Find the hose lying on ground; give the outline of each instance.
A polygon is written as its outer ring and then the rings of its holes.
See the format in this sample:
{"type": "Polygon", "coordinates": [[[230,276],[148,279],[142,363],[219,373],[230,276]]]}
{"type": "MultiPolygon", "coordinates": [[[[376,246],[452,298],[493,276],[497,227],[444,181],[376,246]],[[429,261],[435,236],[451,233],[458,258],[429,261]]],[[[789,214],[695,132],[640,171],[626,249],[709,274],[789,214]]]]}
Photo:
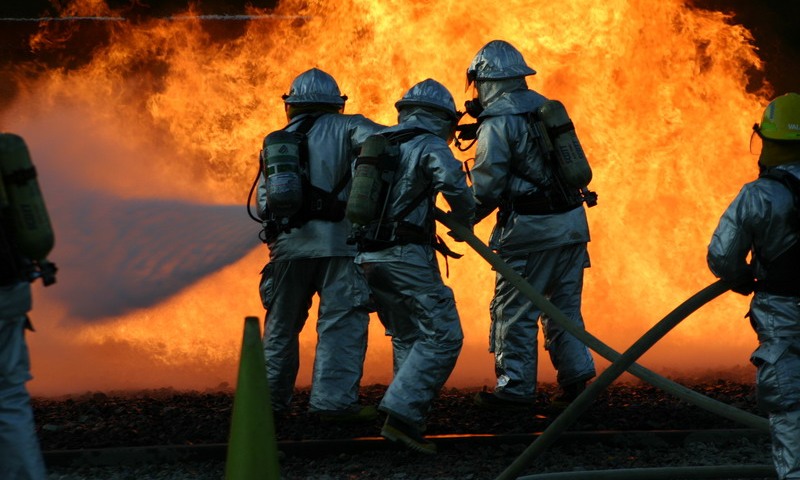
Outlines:
{"type": "MultiPolygon", "coordinates": [[[[562,327],[604,358],[612,362],[620,358],[621,354],[617,352],[584,329],[575,325],[559,310],[481,241],[468,229],[453,219],[448,213],[436,208],[435,214],[438,221],[447,227],[480,255],[499,273],[510,282],[538,308],[562,327]]],[[[765,432],[769,431],[768,421],[764,418],[710,398],[670,380],[634,362],[628,367],[627,371],[641,379],[685,401],[734,421],[765,432]]],[[[709,301],[725,291],[730,287],[717,281],[714,295],[705,301],[709,301]]]]}
{"type": "Polygon", "coordinates": [[[652,468],[637,468],[614,470],[583,471],[548,473],[520,477],[516,480],[650,480],[701,479],[760,478],[775,478],[775,468],[771,465],[722,465],[720,466],[695,466],[652,468]]]}
{"type": "Polygon", "coordinates": [[[697,393],[636,364],[635,361],[675,326],[700,307],[728,290],[730,286],[726,282],[718,281],[699,292],[682,304],[649,330],[622,355],[612,349],[582,328],[576,326],[560,311],[473,234],[470,230],[457,222],[448,214],[437,208],[435,212],[436,220],[448,227],[456,237],[464,241],[486,260],[536,306],[571,334],[612,363],[594,382],[590,383],[587,388],[507,469],[498,476],[496,480],[508,480],[515,477],[519,472],[542,452],[591,405],[591,401],[626,370],[640,378],[690,403],[722,416],[764,431],[769,429],[767,420],[697,393]]]}
{"type": "Polygon", "coordinates": [[[636,360],[679,323],[698,308],[714,298],[728,290],[728,286],[722,282],[718,281],[697,293],[674,310],[649,330],[617,359],[582,392],[508,468],[498,476],[496,480],[508,480],[516,478],[519,473],[545,450],[590,407],[595,398],[632,365],[636,360]]]}

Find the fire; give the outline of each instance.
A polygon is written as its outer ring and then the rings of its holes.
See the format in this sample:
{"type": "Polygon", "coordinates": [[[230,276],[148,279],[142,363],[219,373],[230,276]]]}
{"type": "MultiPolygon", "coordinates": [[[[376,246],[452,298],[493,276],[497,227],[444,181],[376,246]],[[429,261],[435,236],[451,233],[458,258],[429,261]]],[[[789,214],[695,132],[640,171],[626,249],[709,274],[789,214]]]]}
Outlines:
{"type": "MultiPolygon", "coordinates": [[[[272,11],[249,10],[253,18],[245,22],[208,21],[193,10],[181,16],[140,22],[108,21],[109,41],[81,65],[70,69],[52,68],[20,81],[18,98],[0,116],[2,128],[23,135],[29,143],[49,204],[62,201],[62,186],[130,201],[179,200],[199,205],[241,205],[240,215],[256,169],[256,156],[264,134],[285,124],[281,96],[298,73],[315,66],[332,74],[349,97],[346,112],[358,112],[387,125],[397,120],[393,104],[412,84],[429,77],[439,80],[463,103],[464,71],[475,52],[490,39],[505,39],[519,48],[538,75],[529,78],[529,86],[566,104],[595,172],[591,188],[599,193],[599,205],[589,210],[592,268],[587,269],[583,310],[588,330],[621,352],[678,304],[714,280],[704,263],[707,243],[719,216],[743,183],[755,176],[755,158],[748,153],[749,129],[767,101],[768,92],[748,93],[746,70],[762,68],[747,29],[728,23],[726,15],[690,9],[680,1],[611,0],[602,4],[589,0],[536,5],[520,0],[497,2],[305,1],[288,0],[272,11]]],[[[70,271],[60,271],[59,284],[47,290],[36,287],[33,317],[38,332],[30,337],[34,370],[33,393],[46,394],[96,389],[156,387],[201,388],[234,382],[244,316],[264,314],[257,295],[258,272],[268,258],[265,247],[254,245],[250,253],[210,274],[187,281],[185,287],[156,303],[90,321],[70,314],[69,299],[54,299],[53,290],[74,278],[70,271]]],[[[729,293],[693,315],[643,358],[642,363],[662,373],[745,364],[756,340],[745,319],[746,299],[729,293]]],[[[461,357],[450,386],[493,384],[492,357],[487,353],[488,307],[495,277],[486,263],[462,244],[454,245],[465,257],[449,263],[448,283],[454,289],[466,336],[461,357]]],[[[390,345],[376,319],[372,324],[364,383],[389,382],[391,375],[390,345]]],[[[58,236],[79,213],[66,213],[55,222],[57,245],[50,258],[57,263],[81,249],[81,239],[58,236]]],[[[301,344],[305,353],[298,385],[308,384],[314,347],[314,304],[301,344]]],[[[72,3],[71,15],[115,15],[102,1],[72,3]]],[[[58,35],[45,26],[31,42],[40,49],[58,35]]],[[[540,379],[555,378],[544,352],[540,362],[540,379]]],[[[492,217],[475,228],[481,238],[488,239],[492,217]]],[[[116,238],[102,222],[96,229],[113,242],[116,238]]],[[[466,161],[475,151],[457,155],[466,161]]],[[[252,222],[253,240],[259,226],[252,222]]]]}

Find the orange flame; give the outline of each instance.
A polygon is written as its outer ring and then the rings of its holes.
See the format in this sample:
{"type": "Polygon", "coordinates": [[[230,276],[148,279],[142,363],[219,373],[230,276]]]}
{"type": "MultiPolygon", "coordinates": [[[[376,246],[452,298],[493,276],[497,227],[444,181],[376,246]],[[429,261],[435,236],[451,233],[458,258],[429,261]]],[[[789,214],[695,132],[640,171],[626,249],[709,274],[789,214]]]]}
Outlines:
{"type": "MultiPolygon", "coordinates": [[[[263,135],[285,124],[281,97],[296,74],[315,66],[332,74],[350,99],[346,108],[388,125],[395,122],[394,102],[413,84],[431,76],[449,87],[459,103],[467,99],[462,91],[466,66],[480,47],[494,38],[509,40],[539,73],[528,80],[531,87],[566,104],[594,170],[592,189],[600,193],[599,205],[589,211],[592,266],[586,273],[584,307],[587,329],[617,350],[623,350],[683,300],[714,280],[704,263],[707,243],[719,216],[742,184],[755,175],[755,159],[747,152],[749,129],[766,103],[764,93],[747,93],[747,68],[762,69],[749,32],[722,14],[691,9],[679,1],[610,0],[602,4],[588,0],[533,5],[521,0],[501,2],[307,1],[287,0],[272,11],[249,10],[255,17],[244,23],[203,21],[195,10],[176,18],[110,24],[111,40],[78,69],[51,69],[23,86],[17,101],[0,116],[5,128],[26,136],[37,164],[52,156],[53,170],[86,188],[129,198],[172,198],[221,204],[244,204],[263,135]],[[116,169],[97,161],[103,148],[112,144],[122,154],[116,169]],[[87,155],[86,141],[97,147],[98,157],[87,155]]],[[[158,387],[201,388],[234,380],[243,317],[264,314],[257,295],[258,272],[268,255],[261,247],[241,261],[197,282],[160,305],[89,325],[70,322],[61,306],[48,301],[48,291],[37,288],[33,316],[38,332],[30,337],[34,359],[33,393],[46,394],[85,389],[158,387]]],[[[742,316],[746,310],[745,298],[727,294],[691,317],[642,359],[642,363],[664,373],[745,364],[756,340],[742,316]]],[[[461,358],[449,383],[454,386],[493,384],[492,357],[487,353],[488,307],[494,280],[490,267],[471,251],[460,260],[451,262],[448,283],[454,289],[466,336],[461,358]]],[[[364,383],[389,382],[391,375],[390,345],[376,320],[372,325],[364,383]]],[[[305,353],[298,385],[308,384],[314,340],[314,306],[301,345],[305,353]]],[[[72,13],[113,15],[102,2],[86,0],[72,13]]],[[[540,361],[540,379],[555,378],[545,354],[540,361]]],[[[488,238],[491,219],[475,227],[480,238],[488,238]]],[[[50,257],[58,262],[58,246],[50,257]]]]}

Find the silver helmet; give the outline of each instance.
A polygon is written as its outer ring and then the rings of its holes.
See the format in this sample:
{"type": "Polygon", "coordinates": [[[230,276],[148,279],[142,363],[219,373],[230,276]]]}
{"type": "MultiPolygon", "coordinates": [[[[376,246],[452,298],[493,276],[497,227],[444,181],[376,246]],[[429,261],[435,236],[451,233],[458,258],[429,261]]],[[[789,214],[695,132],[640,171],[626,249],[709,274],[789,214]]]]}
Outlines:
{"type": "Polygon", "coordinates": [[[486,80],[499,80],[523,77],[536,74],[536,71],[528,66],[520,52],[508,42],[501,40],[493,40],[480,49],[473,59],[467,71],[467,87],[475,81],[486,80]]]}
{"type": "Polygon", "coordinates": [[[286,104],[294,105],[305,104],[330,104],[343,107],[348,97],[342,95],[335,79],[329,74],[317,68],[313,68],[302,73],[296,77],[292,83],[288,94],[284,94],[282,97],[286,104]]]}
{"type": "Polygon", "coordinates": [[[395,106],[398,111],[402,108],[408,106],[416,106],[429,107],[445,113],[454,119],[458,119],[459,115],[456,109],[453,97],[449,91],[440,83],[430,78],[416,84],[410,88],[400,100],[395,103],[395,106]]]}

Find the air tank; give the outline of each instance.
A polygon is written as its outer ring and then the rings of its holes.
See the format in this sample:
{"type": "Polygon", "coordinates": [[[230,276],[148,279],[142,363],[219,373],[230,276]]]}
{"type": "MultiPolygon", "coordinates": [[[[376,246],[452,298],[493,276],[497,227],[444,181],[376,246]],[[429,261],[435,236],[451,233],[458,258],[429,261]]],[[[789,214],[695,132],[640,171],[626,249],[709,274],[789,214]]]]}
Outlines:
{"type": "Polygon", "coordinates": [[[0,133],[0,174],[2,178],[2,194],[0,194],[0,206],[3,210],[3,216],[7,212],[11,218],[16,247],[21,255],[37,262],[44,262],[54,245],[54,236],[49,217],[37,179],[37,173],[32,163],[27,145],[20,136],[9,133],[0,133]]]}
{"type": "Polygon", "coordinates": [[[578,138],[573,124],[569,117],[563,104],[557,100],[547,100],[538,110],[538,116],[546,128],[551,141],[558,164],[564,179],[568,186],[581,189],[587,186],[592,178],[592,171],[578,138]]]}
{"type": "Polygon", "coordinates": [[[262,156],[262,166],[266,181],[266,199],[270,212],[277,217],[288,217],[298,212],[302,206],[303,198],[300,159],[300,150],[301,140],[296,134],[282,130],[278,130],[266,136],[263,143],[262,156]]]}
{"type": "Polygon", "coordinates": [[[364,226],[377,219],[379,206],[380,195],[383,187],[382,172],[380,166],[381,158],[388,146],[388,141],[383,135],[372,135],[367,138],[362,147],[361,152],[357,160],[346,210],[347,219],[356,226],[364,226]]]}

